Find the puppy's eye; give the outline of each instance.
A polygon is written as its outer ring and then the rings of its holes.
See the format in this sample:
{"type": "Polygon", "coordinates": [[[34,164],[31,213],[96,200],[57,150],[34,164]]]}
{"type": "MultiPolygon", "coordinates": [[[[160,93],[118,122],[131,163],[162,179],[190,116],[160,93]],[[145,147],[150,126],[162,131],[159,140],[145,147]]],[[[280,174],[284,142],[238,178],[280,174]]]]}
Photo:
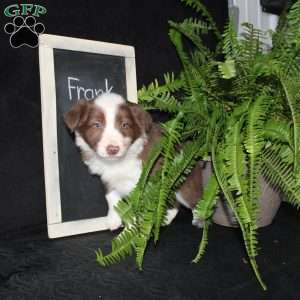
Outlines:
{"type": "Polygon", "coordinates": [[[99,128],[103,128],[103,124],[99,122],[95,122],[93,125],[93,127],[99,128]]]}
{"type": "Polygon", "coordinates": [[[121,127],[125,129],[130,127],[130,124],[127,122],[123,122],[121,125],[121,127]]]}

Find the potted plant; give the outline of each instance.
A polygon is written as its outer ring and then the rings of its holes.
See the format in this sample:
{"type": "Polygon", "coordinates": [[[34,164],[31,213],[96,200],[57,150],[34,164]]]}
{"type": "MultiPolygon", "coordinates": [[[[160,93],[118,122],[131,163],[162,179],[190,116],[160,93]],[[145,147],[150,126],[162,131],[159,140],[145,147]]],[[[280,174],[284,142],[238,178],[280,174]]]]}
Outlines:
{"type": "Polygon", "coordinates": [[[112,252],[104,256],[100,249],[96,252],[98,262],[103,265],[114,263],[135,252],[137,266],[141,268],[146,247],[152,237],[157,242],[166,212],[167,207],[173,203],[175,191],[198,160],[210,161],[212,171],[196,210],[197,215],[203,220],[203,232],[198,252],[193,262],[198,262],[204,254],[208,240],[208,229],[213,220],[218,200],[222,197],[229,208],[242,232],[245,246],[251,265],[260,284],[266,290],[266,286],[260,275],[255,258],[258,254],[257,247],[258,212],[261,206],[261,180],[265,180],[269,185],[285,194],[285,200],[298,208],[300,203],[300,52],[300,20],[300,0],[293,5],[288,14],[281,19],[277,32],[272,34],[273,48],[267,51],[264,47],[264,34],[249,24],[244,25],[244,35],[239,39],[230,21],[222,34],[218,31],[217,27],[205,7],[198,0],[183,0],[185,4],[192,7],[207,20],[187,19],[180,23],[170,22],[170,38],[176,49],[182,64],[182,72],[177,76],[166,74],[164,84],[159,84],[157,80],[139,91],[139,99],[146,109],[158,109],[170,113],[172,120],[163,125],[164,135],[161,144],[157,145],[144,167],[142,175],[134,191],[125,199],[120,202],[117,208],[124,222],[124,229],[112,242],[112,252]],[[215,50],[208,49],[202,41],[202,35],[214,33],[219,42],[215,50]],[[149,176],[154,163],[159,157],[163,157],[162,168],[153,176],[149,176]],[[194,44],[194,48],[189,54],[184,45],[185,38],[194,44]],[[182,150],[175,150],[178,143],[184,144],[182,150]]]}

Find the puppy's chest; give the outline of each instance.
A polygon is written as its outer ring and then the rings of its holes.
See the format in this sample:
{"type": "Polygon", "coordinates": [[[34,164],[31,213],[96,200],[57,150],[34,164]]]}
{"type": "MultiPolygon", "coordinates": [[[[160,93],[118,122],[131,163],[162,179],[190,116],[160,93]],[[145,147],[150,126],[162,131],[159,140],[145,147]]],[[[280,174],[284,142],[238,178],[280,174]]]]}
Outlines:
{"type": "Polygon", "coordinates": [[[114,190],[118,192],[121,196],[125,196],[129,194],[133,189],[136,185],[140,177],[142,170],[142,163],[141,159],[135,158],[134,159],[126,160],[113,164],[108,164],[100,162],[102,161],[95,162],[89,165],[90,170],[92,173],[100,175],[103,183],[107,186],[108,190],[114,190]]]}

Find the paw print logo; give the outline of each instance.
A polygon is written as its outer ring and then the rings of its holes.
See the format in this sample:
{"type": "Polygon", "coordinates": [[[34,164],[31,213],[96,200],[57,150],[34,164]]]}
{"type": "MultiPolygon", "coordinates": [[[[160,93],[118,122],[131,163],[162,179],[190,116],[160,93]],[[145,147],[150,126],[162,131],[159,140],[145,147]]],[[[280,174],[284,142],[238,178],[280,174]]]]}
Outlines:
{"type": "Polygon", "coordinates": [[[8,34],[10,34],[10,43],[13,48],[18,48],[24,45],[26,45],[32,48],[37,47],[38,43],[38,34],[43,33],[45,29],[44,25],[40,22],[36,22],[36,19],[32,16],[27,16],[25,19],[21,16],[16,16],[11,23],[7,23],[4,27],[4,31],[8,34]]]}

